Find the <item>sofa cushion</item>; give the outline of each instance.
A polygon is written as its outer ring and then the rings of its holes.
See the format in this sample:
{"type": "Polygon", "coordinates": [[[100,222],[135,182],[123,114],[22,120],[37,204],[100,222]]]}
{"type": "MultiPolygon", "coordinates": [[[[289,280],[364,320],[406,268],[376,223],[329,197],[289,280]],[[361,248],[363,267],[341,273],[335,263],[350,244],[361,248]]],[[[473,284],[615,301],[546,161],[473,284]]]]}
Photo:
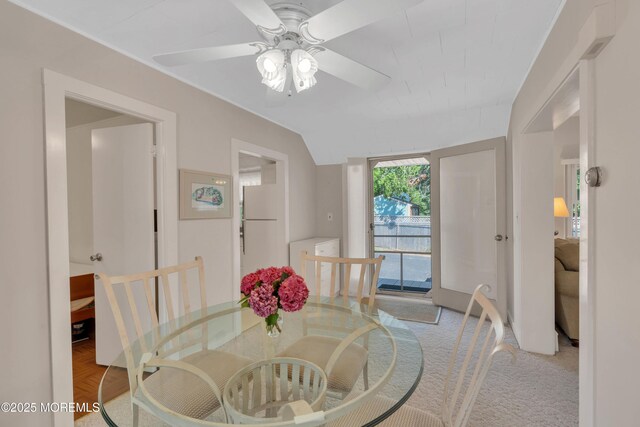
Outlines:
{"type": "Polygon", "coordinates": [[[567,239],[559,238],[555,238],[554,241],[554,245],[555,247],[563,245],[570,243],[567,239]]]}
{"type": "Polygon", "coordinates": [[[579,271],[579,244],[571,242],[566,244],[556,245],[555,250],[555,257],[562,263],[566,270],[575,271],[579,271]]]}
{"type": "Polygon", "coordinates": [[[556,271],[555,276],[555,287],[556,293],[570,297],[578,298],[579,294],[579,273],[572,271],[556,271]]]}

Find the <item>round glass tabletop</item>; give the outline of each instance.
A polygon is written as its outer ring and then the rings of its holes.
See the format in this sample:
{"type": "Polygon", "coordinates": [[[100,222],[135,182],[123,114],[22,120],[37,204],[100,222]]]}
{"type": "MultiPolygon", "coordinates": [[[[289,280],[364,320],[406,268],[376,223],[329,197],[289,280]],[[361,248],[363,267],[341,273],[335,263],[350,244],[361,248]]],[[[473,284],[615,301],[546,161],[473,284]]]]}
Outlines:
{"type": "MultiPolygon", "coordinates": [[[[213,426],[229,424],[222,402],[218,403],[213,387],[219,387],[217,396],[223,395],[223,383],[249,363],[282,356],[303,358],[307,354],[309,361],[329,360],[322,368],[327,370],[329,388],[320,414],[324,421],[316,424],[339,422],[341,418],[373,396],[382,396],[385,403],[368,412],[366,425],[376,425],[393,413],[409,398],[421,378],[423,367],[422,348],[412,331],[401,321],[386,313],[355,302],[314,298],[309,300],[303,309],[294,313],[284,313],[280,336],[267,336],[264,319],[258,317],[250,310],[232,302],[208,307],[152,329],[142,338],[137,340],[109,366],[102,379],[99,390],[99,401],[103,418],[110,426],[132,426],[136,412],[139,426],[175,425],[179,422],[183,425],[203,425],[201,419],[207,420],[213,426]],[[210,375],[215,386],[203,380],[202,372],[210,375]],[[357,355],[364,355],[365,367],[357,363],[357,355]],[[327,342],[342,344],[330,346],[327,342]]],[[[275,421],[265,417],[265,424],[275,421]]]]}

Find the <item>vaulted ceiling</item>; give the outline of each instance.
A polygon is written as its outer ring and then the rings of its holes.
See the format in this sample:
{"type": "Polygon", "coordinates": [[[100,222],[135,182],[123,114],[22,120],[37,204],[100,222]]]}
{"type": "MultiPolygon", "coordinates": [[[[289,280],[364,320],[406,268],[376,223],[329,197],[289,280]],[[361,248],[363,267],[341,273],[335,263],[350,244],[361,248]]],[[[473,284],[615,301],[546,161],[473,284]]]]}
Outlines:
{"type": "MultiPolygon", "coordinates": [[[[282,107],[269,107],[265,99],[266,87],[261,84],[253,56],[170,68],[157,65],[150,57],[163,52],[260,40],[255,26],[227,0],[14,0],[20,4],[166,72],[301,134],[317,164],[341,163],[347,158],[429,150],[506,134],[511,105],[564,0],[426,0],[405,11],[326,43],[326,47],[391,76],[391,83],[376,92],[366,91],[319,71],[316,86],[300,94],[293,94],[282,107]]],[[[315,14],[341,0],[297,0],[315,14]]]]}

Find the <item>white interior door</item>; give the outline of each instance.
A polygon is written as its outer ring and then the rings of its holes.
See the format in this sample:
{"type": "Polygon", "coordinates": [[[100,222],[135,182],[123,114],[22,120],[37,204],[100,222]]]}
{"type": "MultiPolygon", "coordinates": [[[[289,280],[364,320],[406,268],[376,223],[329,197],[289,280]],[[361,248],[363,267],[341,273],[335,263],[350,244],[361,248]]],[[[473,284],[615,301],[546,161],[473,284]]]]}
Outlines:
{"type": "MultiPolygon", "coordinates": [[[[94,252],[102,255],[101,261],[94,261],[96,272],[103,272],[109,275],[120,275],[153,270],[155,265],[154,220],[153,126],[147,123],[134,125],[92,130],[93,219],[94,252]]],[[[103,365],[111,364],[123,349],[112,312],[102,284],[97,279],[95,289],[96,301],[96,363],[103,365]]],[[[147,306],[141,289],[134,294],[141,310],[147,306]]],[[[129,313],[126,297],[121,292],[119,298],[123,313],[129,313]]],[[[126,318],[124,323],[132,326],[129,336],[134,337],[132,321],[126,318]]]]}
{"type": "Polygon", "coordinates": [[[503,137],[490,140],[434,151],[431,156],[432,168],[433,274],[433,300],[435,304],[461,311],[466,310],[472,292],[480,283],[490,285],[489,297],[494,300],[502,316],[506,321],[505,239],[506,222],[505,201],[505,142],[503,137]]]}

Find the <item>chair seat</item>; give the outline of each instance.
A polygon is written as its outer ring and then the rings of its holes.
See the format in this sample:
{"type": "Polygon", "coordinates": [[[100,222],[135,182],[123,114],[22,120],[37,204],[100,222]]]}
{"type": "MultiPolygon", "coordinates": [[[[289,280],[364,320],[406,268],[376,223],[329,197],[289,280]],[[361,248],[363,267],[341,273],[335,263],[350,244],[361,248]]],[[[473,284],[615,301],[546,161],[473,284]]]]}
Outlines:
{"type": "MultiPolygon", "coordinates": [[[[173,368],[160,368],[160,370],[145,379],[144,383],[150,395],[168,408],[180,414],[197,419],[203,419],[220,407],[220,403],[209,386],[193,374],[173,368]]],[[[213,350],[204,350],[185,357],[182,361],[188,363],[201,369],[210,376],[222,392],[226,383],[232,375],[252,362],[250,359],[221,351],[213,350]]],[[[135,396],[144,402],[146,400],[139,390],[135,396]]]]}
{"type": "MultiPolygon", "coordinates": [[[[382,427],[443,427],[444,425],[440,417],[433,414],[410,406],[404,405],[395,412],[388,418],[378,425],[382,427]]],[[[342,427],[361,426],[366,424],[372,420],[372,414],[380,414],[384,410],[380,408],[391,408],[396,402],[388,398],[382,397],[375,397],[347,415],[334,422],[328,424],[328,427],[342,427]]]]}
{"type": "MultiPolygon", "coordinates": [[[[368,358],[368,351],[362,346],[353,342],[344,351],[340,356],[328,378],[328,389],[347,393],[351,391],[366,363],[368,358]]],[[[302,338],[297,341],[276,356],[279,357],[290,357],[302,359],[313,363],[325,369],[331,356],[342,340],[338,338],[325,336],[310,335],[302,338]]]]}

